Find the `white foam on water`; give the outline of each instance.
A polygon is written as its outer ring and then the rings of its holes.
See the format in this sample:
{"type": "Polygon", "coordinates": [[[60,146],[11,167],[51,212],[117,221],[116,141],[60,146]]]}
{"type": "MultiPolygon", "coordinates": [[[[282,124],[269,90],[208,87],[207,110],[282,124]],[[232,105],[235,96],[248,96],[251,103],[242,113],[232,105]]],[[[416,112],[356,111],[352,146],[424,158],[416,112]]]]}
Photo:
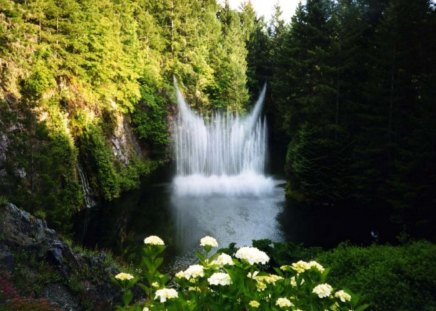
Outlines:
{"type": "Polygon", "coordinates": [[[248,171],[237,175],[212,175],[208,176],[201,174],[196,174],[184,176],[176,176],[173,181],[173,190],[176,195],[206,196],[220,194],[230,196],[237,196],[252,195],[259,196],[273,194],[275,183],[273,179],[253,172],[248,171]]]}

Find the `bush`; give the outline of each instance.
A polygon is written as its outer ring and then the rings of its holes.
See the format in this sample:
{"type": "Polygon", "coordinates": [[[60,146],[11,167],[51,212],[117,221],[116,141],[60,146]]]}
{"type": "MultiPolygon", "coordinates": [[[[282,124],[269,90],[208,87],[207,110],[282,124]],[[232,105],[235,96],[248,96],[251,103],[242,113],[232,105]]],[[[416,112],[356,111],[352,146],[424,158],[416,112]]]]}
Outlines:
{"type": "Polygon", "coordinates": [[[38,62],[34,67],[29,77],[23,82],[22,89],[22,94],[32,99],[36,99],[42,96],[42,94],[50,88],[54,83],[53,74],[42,62],[38,62]]]}
{"type": "Polygon", "coordinates": [[[369,310],[380,311],[394,311],[418,310],[425,311],[436,310],[436,268],[434,264],[436,260],[436,245],[423,241],[401,246],[387,246],[375,245],[368,247],[357,247],[344,244],[333,250],[319,254],[317,258],[321,263],[328,265],[331,269],[329,277],[337,284],[358,292],[364,292],[366,300],[371,303],[369,310]]]}
{"type": "Polygon", "coordinates": [[[198,264],[192,265],[185,270],[177,273],[173,278],[167,274],[161,274],[158,270],[163,261],[160,255],[165,249],[164,243],[159,237],[151,236],[144,240],[144,255],[140,269],[136,269],[138,276],[127,273],[119,273],[115,277],[123,288],[123,306],[119,306],[116,310],[257,310],[288,310],[299,311],[303,310],[360,311],[366,309],[367,305],[360,304],[358,295],[352,295],[350,291],[338,290],[329,285],[326,281],[328,270],[315,261],[299,261],[290,265],[284,265],[280,267],[272,267],[268,265],[270,258],[266,253],[254,247],[244,247],[237,250],[233,258],[229,255],[217,252],[211,255],[211,249],[219,245],[213,237],[205,237],[199,242],[203,249],[196,254],[199,260],[198,264]],[[136,285],[143,289],[148,297],[145,303],[131,304],[133,297],[132,288],[136,285]]]}

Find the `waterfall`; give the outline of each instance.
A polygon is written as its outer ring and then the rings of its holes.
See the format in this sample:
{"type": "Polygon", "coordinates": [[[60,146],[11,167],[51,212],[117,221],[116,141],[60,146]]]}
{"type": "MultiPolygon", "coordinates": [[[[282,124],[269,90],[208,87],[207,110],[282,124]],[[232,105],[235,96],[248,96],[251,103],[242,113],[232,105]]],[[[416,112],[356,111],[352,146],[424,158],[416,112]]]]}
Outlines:
{"type": "Polygon", "coordinates": [[[85,173],[79,163],[77,163],[76,166],[77,171],[81,182],[83,194],[84,195],[85,205],[88,209],[96,205],[96,203],[93,199],[92,197],[92,193],[91,189],[89,185],[88,179],[85,173]]]}
{"type": "Polygon", "coordinates": [[[179,112],[173,128],[173,134],[177,174],[173,183],[177,195],[194,195],[217,194],[235,195],[246,194],[260,194],[273,191],[273,180],[264,176],[265,165],[267,153],[267,129],[265,120],[260,117],[266,90],[266,86],[264,86],[258,99],[251,112],[244,117],[234,113],[215,113],[206,118],[191,110],[176,85],[178,108],[179,112]]]}

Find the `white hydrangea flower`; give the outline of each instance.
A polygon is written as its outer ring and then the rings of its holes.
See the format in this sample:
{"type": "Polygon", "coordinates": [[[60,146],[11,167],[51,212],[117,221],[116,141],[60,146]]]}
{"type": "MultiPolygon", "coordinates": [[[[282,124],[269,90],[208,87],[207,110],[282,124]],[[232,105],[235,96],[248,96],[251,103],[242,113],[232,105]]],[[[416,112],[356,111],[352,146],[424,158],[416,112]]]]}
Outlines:
{"type": "Polygon", "coordinates": [[[200,241],[200,245],[204,247],[204,246],[217,247],[218,247],[218,243],[216,239],[212,237],[208,236],[204,236],[200,241]]]}
{"type": "Polygon", "coordinates": [[[259,271],[254,271],[253,273],[249,272],[247,275],[248,278],[255,279],[256,277],[259,273],[259,271]]]}
{"type": "Polygon", "coordinates": [[[169,288],[164,288],[156,291],[155,295],[155,299],[157,299],[159,298],[161,303],[165,302],[168,300],[173,299],[178,297],[178,293],[175,289],[169,288]]]}
{"type": "Polygon", "coordinates": [[[260,292],[264,291],[267,287],[267,286],[264,282],[258,281],[256,283],[256,288],[258,292],[260,292]]]}
{"type": "Polygon", "coordinates": [[[256,276],[254,277],[257,281],[262,282],[264,282],[268,284],[274,284],[278,281],[283,279],[283,277],[273,274],[268,274],[270,275],[256,276]]]}
{"type": "Polygon", "coordinates": [[[340,299],[340,301],[345,302],[350,301],[351,299],[351,295],[350,295],[344,291],[342,290],[340,290],[335,293],[335,297],[340,299]]]}
{"type": "Polygon", "coordinates": [[[259,308],[260,304],[259,302],[255,300],[251,300],[249,303],[249,307],[250,306],[253,308],[259,308]]]}
{"type": "Polygon", "coordinates": [[[114,277],[117,279],[122,281],[129,280],[134,278],[132,274],[127,273],[122,272],[118,274],[114,277]]]}
{"type": "Polygon", "coordinates": [[[175,276],[175,277],[181,279],[179,278],[184,278],[185,276],[184,271],[180,271],[176,273],[175,276]]]}
{"type": "Polygon", "coordinates": [[[269,260],[270,259],[266,253],[254,247],[242,247],[235,254],[236,258],[242,259],[247,261],[251,265],[260,263],[262,264],[266,264],[269,260]]]}
{"type": "Polygon", "coordinates": [[[222,267],[226,265],[234,265],[234,263],[232,259],[228,254],[222,253],[216,259],[211,262],[211,264],[216,265],[220,267],[222,267]]]}
{"type": "Polygon", "coordinates": [[[208,278],[208,281],[211,286],[212,285],[223,285],[221,286],[230,285],[232,282],[230,277],[227,273],[217,272],[213,274],[208,278]]]}
{"type": "Polygon", "coordinates": [[[312,292],[313,293],[317,294],[319,298],[324,298],[329,297],[333,289],[329,284],[325,283],[321,284],[320,284],[315,287],[312,292]]]}
{"type": "Polygon", "coordinates": [[[183,273],[184,277],[189,280],[192,278],[203,277],[204,275],[204,267],[201,265],[196,264],[188,267],[183,273]]]}
{"type": "Polygon", "coordinates": [[[153,235],[150,236],[144,239],[144,243],[148,245],[165,245],[163,240],[160,237],[153,235]]]}
{"type": "Polygon", "coordinates": [[[293,306],[293,304],[289,299],[281,297],[282,298],[278,298],[275,304],[281,308],[284,308],[293,306]]]}
{"type": "Polygon", "coordinates": [[[317,270],[321,273],[325,271],[324,267],[322,265],[315,261],[310,261],[309,263],[309,267],[311,268],[315,268],[317,270]]]}
{"type": "Polygon", "coordinates": [[[310,269],[311,267],[309,263],[301,260],[296,263],[293,263],[292,265],[292,269],[293,269],[298,273],[303,273],[305,271],[310,269]]]}

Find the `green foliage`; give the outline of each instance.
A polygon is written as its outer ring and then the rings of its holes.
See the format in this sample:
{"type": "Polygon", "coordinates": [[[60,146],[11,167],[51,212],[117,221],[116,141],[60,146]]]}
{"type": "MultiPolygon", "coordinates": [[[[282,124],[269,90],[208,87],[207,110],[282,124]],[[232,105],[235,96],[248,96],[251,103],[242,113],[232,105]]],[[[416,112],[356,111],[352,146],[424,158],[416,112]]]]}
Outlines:
{"type": "Polygon", "coordinates": [[[139,184],[141,176],[148,174],[155,168],[156,164],[150,161],[145,161],[135,157],[130,159],[128,164],[118,163],[115,158],[111,147],[108,143],[102,129],[99,125],[90,125],[83,133],[80,139],[80,146],[81,156],[88,172],[90,173],[90,181],[92,189],[99,189],[102,198],[109,200],[119,197],[121,191],[130,190],[136,188],[139,184]]]}
{"type": "Polygon", "coordinates": [[[123,191],[131,190],[137,188],[140,182],[141,176],[150,174],[159,164],[159,163],[151,161],[145,161],[137,158],[133,158],[128,166],[122,167],[118,169],[119,173],[119,177],[118,177],[120,185],[120,189],[123,191]]]}
{"type": "Polygon", "coordinates": [[[3,206],[7,204],[8,203],[8,199],[4,196],[0,196],[0,206],[3,206]]]}
{"type": "Polygon", "coordinates": [[[90,157],[85,161],[89,166],[89,172],[95,172],[95,178],[90,181],[101,191],[101,196],[108,200],[118,197],[120,192],[120,188],[119,177],[115,168],[113,155],[111,150],[107,143],[102,130],[99,126],[93,125],[88,128],[84,133],[81,139],[81,150],[84,150],[84,155],[90,157]]]}
{"type": "Polygon", "coordinates": [[[259,240],[252,243],[271,255],[271,260],[279,265],[294,261],[300,258],[304,260],[311,260],[315,257],[318,262],[329,267],[329,279],[340,287],[348,289],[353,292],[364,293],[363,299],[370,304],[369,310],[379,311],[414,310],[433,310],[436,304],[435,298],[433,294],[436,288],[436,270],[433,264],[436,254],[436,245],[425,241],[420,241],[398,246],[390,246],[374,245],[366,247],[353,246],[345,243],[333,249],[327,251],[316,247],[306,247],[289,243],[273,243],[268,240],[259,240]]]}
{"type": "Polygon", "coordinates": [[[328,310],[338,311],[351,309],[364,311],[368,306],[361,303],[357,295],[352,295],[342,290],[336,290],[326,282],[328,271],[315,261],[306,262],[302,261],[278,267],[269,267],[274,273],[266,273],[266,265],[269,261],[268,255],[255,247],[243,248],[236,251],[234,258],[230,256],[219,252],[211,253],[212,248],[218,246],[217,240],[210,237],[204,237],[201,241],[202,250],[196,253],[198,264],[192,265],[185,270],[178,272],[169,284],[170,275],[160,273],[159,268],[162,263],[161,253],[166,249],[163,242],[159,237],[151,236],[144,240],[144,255],[141,266],[136,275],[121,273],[115,276],[123,290],[123,306],[118,306],[116,310],[175,310],[286,310],[328,310]],[[136,285],[143,289],[147,296],[147,301],[133,304],[132,288],[136,285]]]}
{"type": "Polygon", "coordinates": [[[306,247],[301,244],[296,244],[291,242],[285,243],[281,243],[273,242],[270,240],[267,239],[263,240],[253,240],[253,246],[258,248],[267,253],[270,254],[272,262],[279,266],[288,264],[290,262],[295,262],[301,260],[309,261],[315,258],[317,258],[318,254],[322,253],[323,249],[319,247],[306,247]]]}
{"type": "Polygon", "coordinates": [[[44,92],[48,90],[50,87],[54,85],[53,80],[53,75],[46,66],[40,63],[35,65],[30,76],[23,82],[22,94],[30,98],[37,99],[42,96],[44,92]]]}
{"type": "Polygon", "coordinates": [[[25,250],[21,250],[14,254],[14,270],[12,275],[12,279],[14,284],[23,296],[30,296],[36,293],[41,294],[46,285],[50,283],[63,283],[63,278],[59,272],[54,269],[45,261],[36,259],[36,257],[25,250]]]}
{"type": "Polygon", "coordinates": [[[322,253],[316,257],[320,262],[327,265],[331,268],[330,277],[338,285],[358,292],[365,293],[365,299],[371,303],[370,310],[381,310],[385,311],[394,310],[434,310],[436,303],[434,293],[436,289],[436,270],[433,264],[436,259],[436,245],[422,241],[395,247],[391,246],[380,246],[374,245],[367,248],[344,245],[330,251],[322,253]]]}
{"type": "Polygon", "coordinates": [[[135,126],[135,130],[138,136],[148,147],[151,153],[151,158],[164,159],[168,153],[167,149],[170,142],[170,139],[167,122],[168,118],[168,111],[165,102],[165,98],[156,96],[157,88],[153,88],[143,85],[141,88],[141,99],[132,115],[132,121],[135,126]]]}
{"type": "Polygon", "coordinates": [[[57,229],[67,232],[70,228],[69,218],[80,208],[82,201],[82,192],[75,173],[77,157],[77,150],[74,145],[65,123],[66,119],[64,115],[53,102],[45,102],[45,106],[47,118],[38,123],[26,106],[22,105],[18,111],[7,105],[3,105],[5,118],[4,126],[0,130],[6,131],[11,128],[15,129],[12,135],[8,135],[8,147],[5,153],[6,157],[5,166],[6,175],[2,179],[0,190],[8,200],[17,204],[36,214],[43,216],[57,229]],[[25,124],[21,123],[17,115],[26,117],[25,124]]]}
{"type": "Polygon", "coordinates": [[[295,199],[309,201],[313,200],[317,202],[328,201],[336,202],[346,196],[347,186],[347,178],[342,175],[347,159],[344,155],[344,148],[339,141],[332,141],[328,138],[332,136],[332,130],[315,127],[312,128],[308,125],[303,125],[288,146],[285,170],[289,181],[288,192],[287,194],[295,199]],[[337,175],[341,176],[340,180],[337,175]]]}

